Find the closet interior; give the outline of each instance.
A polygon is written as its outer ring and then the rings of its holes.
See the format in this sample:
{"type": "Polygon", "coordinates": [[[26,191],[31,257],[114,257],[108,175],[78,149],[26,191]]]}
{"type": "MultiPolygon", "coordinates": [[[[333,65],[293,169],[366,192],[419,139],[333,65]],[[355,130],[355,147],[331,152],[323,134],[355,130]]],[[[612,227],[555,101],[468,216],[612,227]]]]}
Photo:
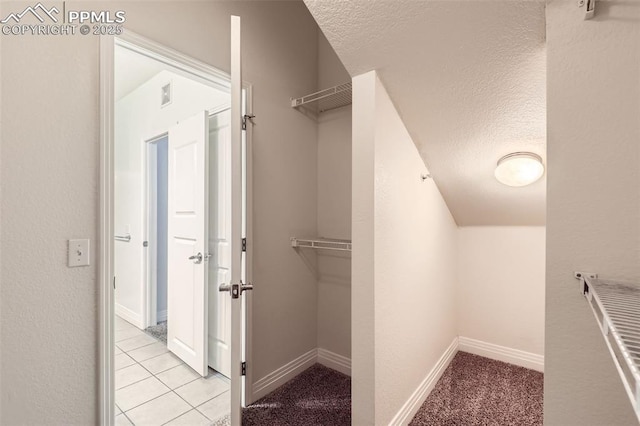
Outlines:
{"type": "Polygon", "coordinates": [[[305,263],[317,281],[317,336],[318,362],[350,376],[351,356],[351,143],[351,79],[335,53],[323,35],[319,34],[319,48],[318,92],[291,98],[291,107],[295,109],[317,123],[317,231],[315,235],[290,235],[291,249],[297,253],[299,261],[305,263]]]}

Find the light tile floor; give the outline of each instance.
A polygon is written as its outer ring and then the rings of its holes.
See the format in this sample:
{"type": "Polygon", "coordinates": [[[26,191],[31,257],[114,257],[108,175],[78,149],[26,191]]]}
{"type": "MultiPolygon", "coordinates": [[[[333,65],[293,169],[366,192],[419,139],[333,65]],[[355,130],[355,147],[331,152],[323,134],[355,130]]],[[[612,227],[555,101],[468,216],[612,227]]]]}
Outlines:
{"type": "Polygon", "coordinates": [[[164,343],[148,335],[123,319],[115,317],[115,349],[116,425],[156,426],[165,425],[209,425],[229,413],[229,379],[211,369],[209,377],[203,378],[170,352],[164,343]]]}

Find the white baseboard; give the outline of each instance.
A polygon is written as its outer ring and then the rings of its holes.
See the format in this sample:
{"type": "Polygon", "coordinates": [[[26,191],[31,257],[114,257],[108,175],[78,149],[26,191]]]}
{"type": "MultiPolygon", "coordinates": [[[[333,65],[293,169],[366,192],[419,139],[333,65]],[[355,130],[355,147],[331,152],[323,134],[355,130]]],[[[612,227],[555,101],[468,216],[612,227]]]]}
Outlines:
{"type": "Polygon", "coordinates": [[[300,356],[274,371],[256,382],[253,383],[253,400],[256,401],[276,389],[316,363],[317,359],[317,349],[315,348],[300,356]]]}
{"type": "Polygon", "coordinates": [[[389,424],[392,425],[404,425],[408,424],[424,402],[450,363],[457,352],[458,344],[458,338],[456,337],[438,360],[436,364],[420,384],[389,424]]]}
{"type": "Polygon", "coordinates": [[[298,357],[259,380],[253,383],[253,401],[260,399],[295,377],[302,372],[316,363],[318,363],[347,375],[351,376],[351,359],[322,348],[316,348],[298,357]]]}
{"type": "Polygon", "coordinates": [[[458,350],[496,360],[501,361],[520,366],[542,372],[544,371],[544,356],[485,342],[460,336],[458,350]]]}
{"type": "Polygon", "coordinates": [[[158,311],[157,314],[156,321],[159,322],[167,321],[167,310],[161,310],[163,311],[158,311]]]}
{"type": "Polygon", "coordinates": [[[351,359],[333,352],[327,350],[322,348],[317,348],[317,362],[327,367],[342,373],[346,375],[351,376],[351,359]]]}
{"type": "Polygon", "coordinates": [[[128,322],[141,329],[144,329],[144,325],[142,320],[142,316],[125,307],[121,305],[116,303],[115,306],[115,314],[128,322]]]}

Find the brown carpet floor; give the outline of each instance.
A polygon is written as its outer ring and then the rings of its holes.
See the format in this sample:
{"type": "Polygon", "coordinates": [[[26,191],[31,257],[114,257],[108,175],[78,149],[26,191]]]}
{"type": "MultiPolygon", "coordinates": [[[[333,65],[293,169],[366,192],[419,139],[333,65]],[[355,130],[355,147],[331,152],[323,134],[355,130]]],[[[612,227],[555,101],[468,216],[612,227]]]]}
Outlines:
{"type": "Polygon", "coordinates": [[[316,425],[334,426],[351,425],[351,381],[349,377],[326,367],[316,364],[273,392],[243,410],[242,417],[242,426],[265,425],[273,426],[316,425]]]}
{"type": "MultiPolygon", "coordinates": [[[[409,425],[416,426],[468,426],[472,425],[493,426],[515,425],[520,426],[542,425],[543,374],[535,371],[459,351],[409,425]]],[[[315,425],[338,426],[351,424],[351,381],[349,377],[323,366],[316,364],[280,388],[243,410],[243,426],[265,425],[276,426],[311,426],[315,425]]]]}
{"type": "Polygon", "coordinates": [[[543,391],[543,374],[535,371],[459,351],[409,425],[436,425],[437,426],[468,425],[498,426],[511,425],[525,426],[534,425],[542,425],[543,391]]]}

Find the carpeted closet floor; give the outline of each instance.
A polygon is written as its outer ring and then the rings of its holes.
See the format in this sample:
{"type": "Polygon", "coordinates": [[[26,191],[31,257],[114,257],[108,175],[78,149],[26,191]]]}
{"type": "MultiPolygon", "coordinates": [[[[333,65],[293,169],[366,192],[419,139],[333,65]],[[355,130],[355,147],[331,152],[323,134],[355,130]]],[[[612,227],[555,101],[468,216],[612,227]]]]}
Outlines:
{"type": "MultiPolygon", "coordinates": [[[[411,422],[411,426],[467,426],[471,425],[494,426],[505,426],[510,425],[525,426],[542,425],[543,383],[543,374],[535,371],[459,351],[411,422]]],[[[303,426],[324,425],[338,426],[351,424],[351,381],[349,377],[320,365],[315,365],[285,385],[243,410],[243,426],[265,425],[282,426],[305,425],[303,426]]]]}
{"type": "Polygon", "coordinates": [[[543,391],[543,373],[459,351],[411,422],[411,426],[434,425],[444,426],[457,425],[465,425],[501,426],[510,425],[525,426],[542,425],[543,391]]]}
{"type": "Polygon", "coordinates": [[[268,395],[243,410],[242,417],[243,426],[264,425],[274,426],[313,425],[329,425],[334,426],[351,425],[351,381],[349,377],[319,364],[316,364],[292,380],[268,395]]]}

